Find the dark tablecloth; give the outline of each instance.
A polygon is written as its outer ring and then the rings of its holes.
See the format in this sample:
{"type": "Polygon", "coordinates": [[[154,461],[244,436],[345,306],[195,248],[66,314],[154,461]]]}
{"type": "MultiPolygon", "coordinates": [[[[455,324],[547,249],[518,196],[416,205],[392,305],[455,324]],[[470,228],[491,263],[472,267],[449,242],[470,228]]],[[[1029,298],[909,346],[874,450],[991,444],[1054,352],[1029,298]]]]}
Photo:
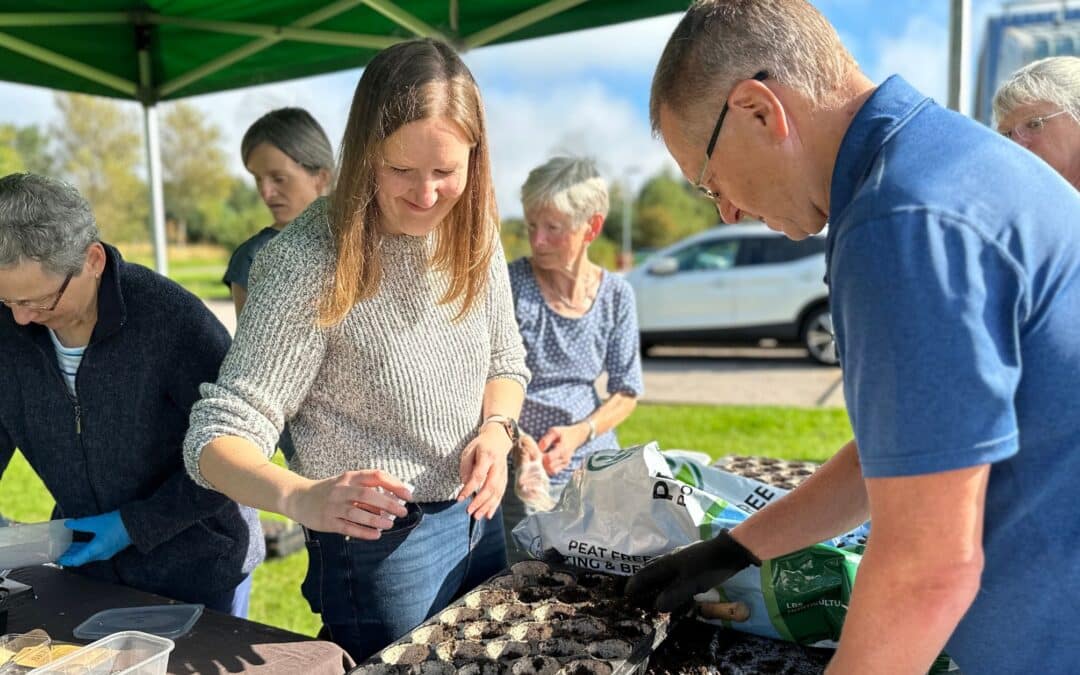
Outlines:
{"type": "MultiPolygon", "coordinates": [[[[172,674],[190,674],[255,673],[259,675],[340,675],[353,666],[351,658],[338,645],[205,609],[190,633],[175,640],[175,649],[170,656],[168,672],[172,674]]],[[[58,568],[38,566],[14,570],[8,578],[33,586],[37,599],[15,607],[9,612],[7,632],[24,632],[41,627],[55,640],[83,644],[87,641],[75,639],[72,630],[96,612],[111,608],[171,604],[175,601],[127,587],[96,581],[58,568]]]]}

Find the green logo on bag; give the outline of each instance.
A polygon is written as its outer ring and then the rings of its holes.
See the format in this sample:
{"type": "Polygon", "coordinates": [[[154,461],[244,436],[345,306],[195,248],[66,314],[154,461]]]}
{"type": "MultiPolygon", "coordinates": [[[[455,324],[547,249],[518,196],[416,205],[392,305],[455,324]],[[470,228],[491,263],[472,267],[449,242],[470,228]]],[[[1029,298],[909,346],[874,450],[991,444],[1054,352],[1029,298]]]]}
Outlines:
{"type": "Polygon", "coordinates": [[[602,451],[590,455],[587,462],[587,468],[591,471],[599,471],[610,467],[629,458],[635,453],[635,449],[632,448],[623,450],[606,452],[602,451]]]}

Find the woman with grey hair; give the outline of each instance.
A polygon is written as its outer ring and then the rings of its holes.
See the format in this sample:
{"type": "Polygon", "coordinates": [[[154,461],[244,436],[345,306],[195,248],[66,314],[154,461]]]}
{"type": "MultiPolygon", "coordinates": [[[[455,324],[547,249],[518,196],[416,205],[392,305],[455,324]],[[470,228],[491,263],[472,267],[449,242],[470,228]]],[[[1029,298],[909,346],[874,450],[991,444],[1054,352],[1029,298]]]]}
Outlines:
{"type": "Polygon", "coordinates": [[[271,212],[273,223],[242,243],[232,255],[223,280],[230,289],[237,317],[244,306],[248,293],[248,276],[251,265],[257,253],[316,199],[326,194],[332,182],[334,161],[332,146],[325,132],[315,119],[304,109],[292,107],[273,110],[256,120],[246,131],[241,143],[241,155],[245,166],[254,178],[259,195],[271,212]]]}
{"type": "MultiPolygon", "coordinates": [[[[574,470],[594,451],[619,447],[613,430],[631,414],[643,390],[635,300],[630,284],[589,260],[588,246],[600,234],[610,203],[606,184],[591,160],[573,157],[556,157],[531,171],[520,192],[532,255],[509,264],[516,316],[526,349],[528,368],[533,374],[519,420],[523,435],[513,459],[520,465],[540,460],[550,479],[552,498],[558,498],[574,470]],[[596,380],[606,371],[609,397],[602,404],[595,390],[596,380]]],[[[533,510],[509,489],[504,499],[504,520],[511,559],[523,559],[524,553],[513,545],[511,529],[533,510]]],[[[515,491],[528,494],[532,486],[520,484],[529,474],[521,474],[515,491]]]]}
{"type": "Polygon", "coordinates": [[[31,174],[13,174],[0,178],[0,374],[0,473],[18,447],[56,501],[53,518],[66,518],[67,528],[93,536],[71,544],[58,562],[80,574],[246,617],[252,569],[263,559],[263,540],[255,511],[196,485],[185,472],[181,447],[200,383],[214,380],[230,343],[228,333],[201,301],[171,281],[140,266],[124,262],[116,248],[101,242],[90,206],[70,184],[31,174]]]}
{"type": "Polygon", "coordinates": [[[999,132],[1025,147],[1044,160],[1076,188],[1080,190],[1080,56],[1057,56],[1033,62],[1015,72],[996,92],[993,102],[994,114],[999,132]]]}

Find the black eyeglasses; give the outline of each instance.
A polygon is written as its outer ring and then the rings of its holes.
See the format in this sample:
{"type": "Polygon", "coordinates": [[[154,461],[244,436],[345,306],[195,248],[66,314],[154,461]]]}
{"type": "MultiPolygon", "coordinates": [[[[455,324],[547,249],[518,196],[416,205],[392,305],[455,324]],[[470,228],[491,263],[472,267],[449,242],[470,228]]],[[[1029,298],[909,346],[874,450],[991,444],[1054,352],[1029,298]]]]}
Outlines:
{"type": "MultiPolygon", "coordinates": [[[[705,160],[700,174],[695,186],[703,194],[712,201],[716,201],[720,196],[702,184],[710,161],[717,142],[720,131],[729,109],[728,99],[730,96],[730,91],[727,97],[726,97],[705,152],[705,160]]],[[[768,72],[763,70],[757,73],[750,78],[757,81],[763,81],[768,78],[768,72]]]]}
{"type": "Polygon", "coordinates": [[[42,301],[29,301],[25,300],[15,301],[11,301],[0,298],[0,303],[11,308],[19,307],[35,311],[51,312],[57,307],[74,275],[73,273],[68,273],[59,289],[52,295],[55,296],[51,303],[48,302],[49,295],[42,301]]]}

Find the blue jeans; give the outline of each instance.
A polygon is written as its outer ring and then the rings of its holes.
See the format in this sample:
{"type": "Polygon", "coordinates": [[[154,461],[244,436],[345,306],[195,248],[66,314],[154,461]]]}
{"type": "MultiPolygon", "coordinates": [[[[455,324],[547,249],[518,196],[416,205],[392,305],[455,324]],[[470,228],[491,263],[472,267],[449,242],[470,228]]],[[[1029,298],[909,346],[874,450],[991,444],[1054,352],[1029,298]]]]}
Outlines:
{"type": "Polygon", "coordinates": [[[321,614],[324,627],[320,634],[334,641],[359,662],[405,634],[463,594],[506,567],[506,560],[501,513],[496,513],[492,520],[475,521],[466,513],[467,501],[408,504],[409,513],[375,541],[352,539],[339,535],[306,530],[309,568],[301,589],[313,612],[321,614]]]}
{"type": "Polygon", "coordinates": [[[206,608],[230,614],[236,617],[246,619],[248,615],[249,605],[253,574],[250,574],[232,590],[212,600],[205,603],[206,608]]]}

